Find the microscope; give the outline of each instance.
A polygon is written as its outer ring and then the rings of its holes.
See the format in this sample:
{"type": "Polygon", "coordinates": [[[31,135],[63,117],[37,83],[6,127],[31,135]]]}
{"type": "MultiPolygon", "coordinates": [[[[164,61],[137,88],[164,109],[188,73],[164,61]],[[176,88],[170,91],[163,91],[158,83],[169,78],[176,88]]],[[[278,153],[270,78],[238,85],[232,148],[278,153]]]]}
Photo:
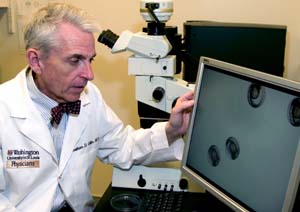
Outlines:
{"type": "MultiPolygon", "coordinates": [[[[99,42],[111,48],[111,53],[117,53],[125,51],[129,51],[134,54],[128,58],[128,75],[135,75],[135,90],[136,100],[140,103],[144,104],[169,114],[175,104],[178,97],[190,90],[194,89],[194,84],[191,84],[181,79],[174,76],[180,73],[182,56],[181,51],[182,47],[181,40],[181,35],[177,35],[177,27],[166,26],[166,23],[170,18],[173,13],[173,0],[140,0],[140,14],[147,23],[147,27],[143,28],[143,31],[135,33],[127,30],[123,31],[120,35],[113,33],[110,29],[102,31],[98,38],[99,42]]],[[[181,171],[177,168],[138,166],[134,166],[129,170],[123,170],[116,168],[113,169],[112,187],[116,187],[157,190],[178,191],[186,191],[188,186],[187,180],[181,178],[181,171]]]]}
{"type": "Polygon", "coordinates": [[[194,88],[194,85],[174,76],[180,72],[181,68],[181,37],[177,33],[177,27],[170,27],[165,24],[170,18],[173,12],[173,2],[170,0],[142,0],[140,3],[140,12],[142,16],[147,23],[147,28],[143,28],[143,32],[133,33],[127,30],[122,32],[120,37],[109,30],[104,30],[99,36],[98,41],[110,47],[112,53],[118,53],[124,51],[129,51],[134,54],[128,60],[128,75],[135,75],[136,85],[136,97],[137,101],[141,102],[165,112],[170,113],[178,97],[190,90],[194,88]]]}

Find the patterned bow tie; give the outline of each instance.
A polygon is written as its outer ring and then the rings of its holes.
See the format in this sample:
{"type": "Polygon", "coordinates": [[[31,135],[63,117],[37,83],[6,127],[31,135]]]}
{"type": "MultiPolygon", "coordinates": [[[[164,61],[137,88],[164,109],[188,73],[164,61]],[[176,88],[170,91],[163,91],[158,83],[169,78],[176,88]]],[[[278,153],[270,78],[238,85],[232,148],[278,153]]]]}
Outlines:
{"type": "Polygon", "coordinates": [[[55,122],[58,125],[60,123],[63,113],[72,114],[79,114],[80,112],[80,106],[81,102],[82,101],[78,100],[74,102],[62,103],[60,103],[55,107],[51,109],[51,113],[52,119],[51,123],[55,122]]]}

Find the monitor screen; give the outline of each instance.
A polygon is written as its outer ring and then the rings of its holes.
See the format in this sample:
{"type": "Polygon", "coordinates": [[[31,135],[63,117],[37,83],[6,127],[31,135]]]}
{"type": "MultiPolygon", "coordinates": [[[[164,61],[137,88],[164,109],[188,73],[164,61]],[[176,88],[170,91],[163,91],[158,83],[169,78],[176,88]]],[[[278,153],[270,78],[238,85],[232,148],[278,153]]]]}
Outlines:
{"type": "Polygon", "coordinates": [[[189,176],[214,195],[233,209],[240,211],[291,211],[298,187],[299,181],[300,147],[299,143],[300,133],[300,84],[272,75],[216,60],[202,57],[200,61],[195,91],[195,102],[186,139],[186,143],[182,165],[183,173],[189,176]]]}
{"type": "Polygon", "coordinates": [[[208,57],[224,61],[249,68],[279,76],[283,76],[285,52],[286,36],[287,27],[282,25],[255,24],[245,23],[233,23],[209,21],[186,21],[184,24],[184,43],[185,51],[188,56],[186,62],[184,62],[183,79],[189,82],[195,82],[198,68],[198,63],[200,56],[208,57]]]}

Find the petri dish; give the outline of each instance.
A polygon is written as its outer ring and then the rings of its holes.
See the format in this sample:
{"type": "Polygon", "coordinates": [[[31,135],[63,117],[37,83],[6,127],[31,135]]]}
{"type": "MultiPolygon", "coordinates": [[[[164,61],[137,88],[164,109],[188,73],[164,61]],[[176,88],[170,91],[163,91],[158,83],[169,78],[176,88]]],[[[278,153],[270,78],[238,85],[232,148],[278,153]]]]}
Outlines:
{"type": "Polygon", "coordinates": [[[134,194],[119,194],[114,196],[113,196],[110,201],[110,203],[113,209],[117,211],[124,212],[128,212],[137,211],[139,207],[141,201],[140,197],[134,194]]]}

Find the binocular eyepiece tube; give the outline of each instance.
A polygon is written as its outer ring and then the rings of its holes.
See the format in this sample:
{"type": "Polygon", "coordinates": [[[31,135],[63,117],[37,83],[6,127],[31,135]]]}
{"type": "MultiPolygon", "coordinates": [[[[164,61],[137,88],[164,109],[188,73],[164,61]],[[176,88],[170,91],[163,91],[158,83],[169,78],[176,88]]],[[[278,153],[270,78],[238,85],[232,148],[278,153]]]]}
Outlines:
{"type": "Polygon", "coordinates": [[[102,43],[110,48],[112,48],[118,39],[120,37],[114,33],[110,30],[109,29],[107,30],[103,30],[101,34],[100,34],[98,38],[98,42],[102,43]]]}

